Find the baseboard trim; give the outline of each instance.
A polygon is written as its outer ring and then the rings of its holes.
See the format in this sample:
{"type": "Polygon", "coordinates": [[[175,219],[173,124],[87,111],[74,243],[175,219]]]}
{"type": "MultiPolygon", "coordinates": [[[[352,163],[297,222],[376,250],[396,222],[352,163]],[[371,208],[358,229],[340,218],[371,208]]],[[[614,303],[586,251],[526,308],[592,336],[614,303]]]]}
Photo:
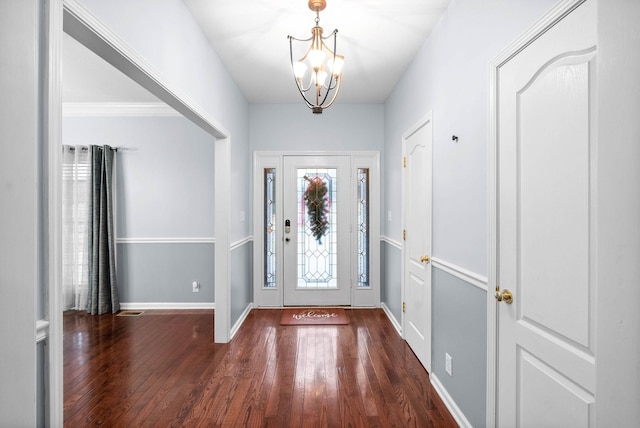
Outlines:
{"type": "Polygon", "coordinates": [[[195,302],[189,303],[167,302],[130,302],[126,303],[120,303],[121,310],[168,310],[166,309],[177,310],[202,309],[215,309],[215,303],[211,302],[195,302]]]}
{"type": "Polygon", "coordinates": [[[239,318],[236,322],[231,329],[230,334],[230,340],[234,338],[235,335],[238,331],[246,319],[253,307],[253,303],[249,303],[239,318]]]}
{"type": "Polygon", "coordinates": [[[466,418],[461,410],[457,405],[453,399],[445,388],[439,380],[435,374],[431,373],[429,375],[431,383],[434,388],[442,400],[449,411],[460,427],[465,428],[472,428],[471,424],[466,418]]]}
{"type": "Polygon", "coordinates": [[[399,323],[391,311],[385,303],[383,303],[385,302],[381,303],[381,307],[387,316],[391,323],[397,331],[402,338],[402,328],[401,323],[399,323]]]}

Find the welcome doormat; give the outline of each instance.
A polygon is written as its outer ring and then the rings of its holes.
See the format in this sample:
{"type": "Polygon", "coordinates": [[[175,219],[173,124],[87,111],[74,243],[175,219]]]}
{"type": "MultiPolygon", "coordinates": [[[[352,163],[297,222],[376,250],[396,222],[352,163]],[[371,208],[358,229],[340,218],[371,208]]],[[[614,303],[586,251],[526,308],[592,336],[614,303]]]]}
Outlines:
{"type": "Polygon", "coordinates": [[[344,325],[349,324],[349,320],[343,308],[288,308],[283,311],[280,323],[282,325],[344,325]]]}

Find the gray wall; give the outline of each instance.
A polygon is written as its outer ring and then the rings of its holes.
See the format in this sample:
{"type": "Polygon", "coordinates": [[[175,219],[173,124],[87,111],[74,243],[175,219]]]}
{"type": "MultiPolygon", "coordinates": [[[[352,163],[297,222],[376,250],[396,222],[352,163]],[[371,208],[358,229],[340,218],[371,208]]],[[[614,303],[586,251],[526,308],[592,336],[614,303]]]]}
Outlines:
{"type": "Polygon", "coordinates": [[[401,290],[402,272],[402,250],[387,242],[381,241],[381,299],[398,322],[402,320],[402,304],[401,293],[397,290],[401,290]]]}
{"type": "Polygon", "coordinates": [[[209,307],[214,301],[214,243],[119,243],[117,246],[118,284],[121,302],[128,303],[198,303],[209,307]],[[194,281],[199,282],[202,290],[198,293],[192,293],[192,285],[194,281]]]}
{"type": "MultiPolygon", "coordinates": [[[[433,257],[482,277],[487,276],[487,174],[489,61],[556,4],[558,0],[492,0],[489,4],[475,0],[452,0],[446,13],[420,50],[385,104],[385,139],[383,169],[384,182],[383,235],[397,242],[401,242],[402,173],[400,159],[402,155],[401,135],[431,110],[433,119],[433,257]],[[456,144],[450,139],[455,133],[460,138],[456,144]]],[[[475,426],[484,426],[486,394],[486,292],[434,267],[432,286],[432,370],[469,421],[475,426]],[[454,377],[449,377],[444,371],[444,352],[449,352],[454,361],[454,377]]],[[[395,304],[402,292],[400,280],[386,279],[385,284],[385,298],[394,315],[401,319],[395,304]]],[[[392,272],[401,273],[399,252],[387,244],[384,270],[387,277],[392,272]]]]}
{"type": "Polygon", "coordinates": [[[116,190],[116,232],[119,293],[122,303],[214,303],[214,298],[214,215],[213,190],[214,170],[213,165],[214,139],[182,116],[137,117],[66,117],[63,122],[63,143],[76,145],[104,144],[131,149],[118,151],[115,174],[116,190]],[[192,281],[201,282],[201,292],[192,293],[192,281]]]}
{"type": "Polygon", "coordinates": [[[435,374],[450,395],[455,398],[456,403],[472,426],[477,427],[484,426],[486,422],[486,366],[487,362],[486,295],[485,291],[435,267],[432,269],[433,297],[433,308],[432,373],[435,374]],[[445,352],[452,356],[452,377],[445,372],[445,352]]]}
{"type": "Polygon", "coordinates": [[[253,276],[253,244],[250,240],[233,248],[231,254],[231,282],[230,299],[231,303],[230,316],[232,326],[237,322],[243,313],[253,301],[253,294],[251,285],[253,276]]]}

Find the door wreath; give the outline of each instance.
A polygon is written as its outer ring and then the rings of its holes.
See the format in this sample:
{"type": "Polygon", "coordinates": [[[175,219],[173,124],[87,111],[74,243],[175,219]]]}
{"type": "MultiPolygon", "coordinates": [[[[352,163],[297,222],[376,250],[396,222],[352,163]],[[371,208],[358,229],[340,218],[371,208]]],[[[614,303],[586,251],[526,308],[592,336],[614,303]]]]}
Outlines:
{"type": "Polygon", "coordinates": [[[304,193],[304,198],[307,209],[311,232],[319,244],[322,245],[321,238],[326,235],[329,226],[328,217],[329,210],[328,205],[329,199],[327,195],[328,191],[326,183],[319,177],[309,178],[304,177],[309,183],[304,193]]]}

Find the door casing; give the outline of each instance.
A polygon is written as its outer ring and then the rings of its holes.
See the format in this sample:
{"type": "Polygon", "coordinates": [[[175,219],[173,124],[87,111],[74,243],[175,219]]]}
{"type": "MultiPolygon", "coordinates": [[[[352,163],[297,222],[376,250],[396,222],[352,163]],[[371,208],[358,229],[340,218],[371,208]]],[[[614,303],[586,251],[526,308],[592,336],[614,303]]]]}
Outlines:
{"type": "MultiPolygon", "coordinates": [[[[380,265],[380,153],[372,151],[320,152],[281,151],[255,151],[254,156],[254,197],[253,201],[254,211],[253,219],[254,223],[254,307],[284,307],[284,288],[282,282],[282,274],[276,273],[276,287],[264,287],[264,240],[263,236],[264,224],[263,216],[264,192],[264,168],[276,168],[276,182],[281,182],[285,156],[349,156],[351,160],[351,172],[361,168],[368,168],[370,173],[369,179],[370,183],[369,193],[370,213],[369,221],[370,227],[369,235],[370,286],[360,288],[353,286],[354,272],[350,273],[351,289],[351,307],[380,307],[380,271],[374,267],[380,265]]],[[[276,236],[276,254],[283,255],[283,238],[281,227],[276,236]]],[[[283,207],[283,198],[280,185],[276,183],[276,207],[283,207]]],[[[276,224],[282,225],[284,221],[282,209],[278,209],[276,213],[276,224]]],[[[283,272],[282,257],[276,256],[276,272],[283,272]]],[[[354,202],[356,195],[356,186],[352,186],[350,198],[354,202]]],[[[355,251],[351,251],[351,266],[355,266],[356,259],[355,251]]],[[[353,241],[355,234],[351,232],[352,248],[356,248],[353,241]]],[[[350,221],[355,221],[353,214],[350,221]]]]}
{"type": "Polygon", "coordinates": [[[402,212],[405,236],[402,255],[402,300],[403,304],[402,323],[403,336],[412,348],[427,371],[431,373],[432,348],[431,350],[432,306],[431,262],[432,254],[432,165],[433,123],[432,112],[429,112],[403,135],[403,197],[402,212]],[[419,189],[411,188],[416,185],[410,177],[412,166],[410,148],[415,138],[421,139],[415,144],[424,145],[423,160],[428,165],[421,165],[417,172],[424,174],[420,179],[421,183],[419,189]],[[426,205],[417,207],[424,218],[420,221],[410,222],[412,198],[418,198],[418,202],[426,205]],[[424,307],[424,311],[414,307],[415,302],[424,307]],[[420,258],[425,256],[430,258],[421,262],[420,258]],[[414,282],[419,283],[416,288],[411,286],[414,282]],[[417,278],[412,281],[412,276],[417,278]],[[419,297],[416,293],[422,293],[419,297]]]}
{"type": "Polygon", "coordinates": [[[498,79],[501,67],[512,58],[543,34],[550,28],[583,3],[586,0],[567,0],[560,3],[492,61],[490,65],[490,102],[488,168],[488,238],[488,272],[487,313],[487,412],[486,426],[496,426],[498,410],[497,391],[497,385],[499,373],[498,362],[498,304],[504,305],[504,303],[498,303],[494,294],[496,287],[510,288],[499,283],[498,278],[499,267],[498,252],[499,233],[498,196],[498,102],[498,79]]]}

